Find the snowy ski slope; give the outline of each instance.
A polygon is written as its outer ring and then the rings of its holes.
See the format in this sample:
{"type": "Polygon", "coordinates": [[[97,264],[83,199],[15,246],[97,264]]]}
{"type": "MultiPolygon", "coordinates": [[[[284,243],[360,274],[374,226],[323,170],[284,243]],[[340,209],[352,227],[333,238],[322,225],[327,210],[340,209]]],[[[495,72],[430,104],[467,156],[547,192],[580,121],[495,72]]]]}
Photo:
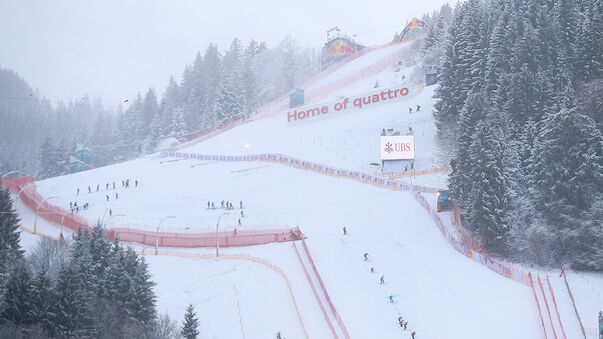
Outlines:
{"type": "MultiPolygon", "coordinates": [[[[221,219],[220,230],[234,229],[240,216],[238,204],[241,199],[245,207],[241,229],[299,226],[307,237],[307,244],[331,300],[352,338],[409,338],[412,329],[418,338],[545,338],[533,293],[530,288],[501,276],[466,258],[449,246],[425,211],[408,192],[395,192],[351,181],[269,163],[203,161],[162,158],[152,155],[123,163],[38,182],[38,190],[44,196],[59,195],[52,203],[67,207],[70,201],[87,202],[92,206],[82,214],[92,221],[104,217],[109,227],[126,226],[155,230],[162,217],[177,216],[162,223],[161,230],[214,232],[216,220],[225,210],[207,210],[207,201],[230,200],[236,208],[221,219]],[[140,187],[116,188],[120,198],[115,200],[112,188],[107,202],[104,183],[128,179],[141,181],[140,187]],[[403,331],[396,323],[400,315],[408,322],[409,330],[403,331]],[[87,193],[87,186],[101,185],[100,192],[87,193]],[[122,216],[107,218],[107,208],[122,216]],[[344,224],[350,235],[341,235],[344,224]],[[365,262],[362,255],[369,252],[369,260],[365,262]],[[382,274],[386,284],[378,284],[382,274]],[[78,186],[83,193],[75,195],[78,186]]],[[[158,308],[180,321],[188,304],[195,304],[201,320],[201,332],[209,338],[272,338],[278,330],[287,338],[330,338],[336,320],[324,295],[318,297],[327,313],[328,323],[311,287],[318,285],[316,276],[307,277],[291,243],[220,249],[222,253],[248,255],[264,259],[283,271],[284,276],[264,264],[244,259],[208,258],[215,249],[160,249],[166,251],[199,255],[195,258],[147,255],[153,279],[157,282],[158,308]]],[[[392,103],[376,105],[295,123],[287,123],[286,110],[279,116],[247,123],[180,151],[193,153],[238,155],[269,152],[284,154],[337,167],[372,173],[377,169],[369,164],[379,161],[379,133],[384,128],[393,128],[404,132],[412,127],[416,137],[416,169],[439,167],[435,128],[431,115],[433,86],[392,103]]],[[[409,87],[410,68],[395,72],[392,68],[332,92],[325,103],[393,87],[409,87]]],[[[599,294],[603,281],[602,276],[569,274],[580,313],[590,317],[584,326],[593,328],[596,323],[596,309],[603,301],[599,294]]],[[[567,339],[580,337],[581,333],[564,285],[553,272],[541,272],[551,277],[567,339]]],[[[316,82],[314,86],[331,82],[380,59],[392,49],[406,46],[394,46],[370,52],[316,82]]],[[[434,187],[446,187],[446,175],[440,174],[400,180],[434,187]]],[[[39,218],[38,231],[57,237],[60,230],[39,218]]],[[[32,229],[33,213],[21,205],[17,208],[25,226],[32,229]]],[[[35,237],[23,232],[23,245],[30,249],[35,243],[35,237]]],[[[337,337],[346,337],[341,328],[334,328],[337,337]]],[[[153,253],[153,248],[135,246],[146,253],[153,253]]],[[[308,258],[303,258],[304,266],[309,271],[308,258]]]]}

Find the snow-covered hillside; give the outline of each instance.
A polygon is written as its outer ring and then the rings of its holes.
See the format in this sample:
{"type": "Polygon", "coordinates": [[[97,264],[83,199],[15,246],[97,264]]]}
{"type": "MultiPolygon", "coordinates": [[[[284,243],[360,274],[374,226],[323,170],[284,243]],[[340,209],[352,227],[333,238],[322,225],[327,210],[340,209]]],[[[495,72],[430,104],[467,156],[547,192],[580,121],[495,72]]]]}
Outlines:
{"type": "MultiPolygon", "coordinates": [[[[159,157],[155,154],[123,163],[37,182],[41,196],[60,196],[52,202],[66,208],[70,202],[89,203],[91,208],[80,213],[90,221],[105,218],[109,227],[126,226],[154,231],[163,217],[176,216],[161,223],[161,231],[215,232],[216,218],[228,211],[220,223],[220,230],[234,229],[241,218],[240,229],[299,226],[307,238],[307,243],[330,297],[352,338],[410,338],[410,332],[416,331],[416,338],[544,338],[532,289],[493,272],[458,253],[446,242],[430,217],[408,192],[398,192],[271,163],[203,161],[159,157]],[[232,201],[235,210],[207,209],[207,201],[213,201],[219,206],[222,200],[232,201]],[[408,321],[409,330],[400,329],[397,318],[408,321]],[[131,180],[130,188],[121,188],[121,180],[131,180]],[[245,216],[240,218],[239,201],[243,202],[245,216]],[[118,187],[106,190],[105,184],[114,182],[118,187]],[[386,284],[378,284],[382,274],[386,284]],[[341,234],[345,225],[349,235],[341,234]]],[[[200,257],[214,253],[214,249],[161,249],[174,252],[199,254],[198,258],[147,255],[156,288],[160,312],[167,311],[175,319],[182,319],[186,306],[192,302],[197,308],[203,338],[272,338],[278,330],[287,338],[304,338],[304,328],[310,338],[327,338],[332,336],[290,242],[267,245],[223,248],[221,253],[247,255],[263,259],[283,270],[286,278],[264,264],[249,260],[200,257]],[[290,280],[292,296],[285,280],[290,280]]],[[[418,93],[408,81],[413,69],[395,66],[334,91],[322,103],[329,106],[336,101],[394,88],[406,87],[412,90],[404,98],[289,123],[286,110],[280,116],[249,122],[179,151],[192,153],[236,155],[266,153],[279,153],[332,166],[372,173],[379,169],[371,164],[379,161],[379,135],[382,129],[413,130],[416,138],[416,169],[440,167],[432,113],[434,87],[428,87],[418,93]]],[[[583,314],[592,314],[603,301],[600,294],[603,278],[599,275],[580,276],[570,273],[570,282],[576,290],[576,303],[583,314]]],[[[556,272],[550,272],[567,338],[577,338],[581,333],[566,292],[556,272]]],[[[313,84],[319,86],[343,78],[346,72],[354,72],[406,46],[394,46],[370,52],[313,84]]],[[[419,176],[405,181],[433,187],[446,187],[446,174],[419,176]]],[[[33,213],[19,204],[18,209],[24,226],[32,228],[33,213]]],[[[57,237],[59,230],[41,219],[37,221],[39,231],[57,237]]],[[[35,243],[34,236],[22,232],[24,247],[31,248],[35,243]]],[[[134,245],[142,251],[153,254],[153,249],[134,245]]],[[[584,327],[595,328],[594,315],[592,320],[584,327]]],[[[320,106],[321,102],[313,102],[306,107],[320,106]]]]}

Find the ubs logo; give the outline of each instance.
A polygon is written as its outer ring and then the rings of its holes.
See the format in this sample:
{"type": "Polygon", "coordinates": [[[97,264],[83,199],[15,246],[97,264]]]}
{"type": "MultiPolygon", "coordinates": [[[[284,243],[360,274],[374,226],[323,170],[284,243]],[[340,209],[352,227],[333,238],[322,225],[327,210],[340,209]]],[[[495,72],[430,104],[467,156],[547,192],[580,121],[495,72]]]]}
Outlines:
{"type": "Polygon", "coordinates": [[[393,148],[391,143],[387,142],[385,146],[385,152],[389,153],[393,152],[393,148]]]}

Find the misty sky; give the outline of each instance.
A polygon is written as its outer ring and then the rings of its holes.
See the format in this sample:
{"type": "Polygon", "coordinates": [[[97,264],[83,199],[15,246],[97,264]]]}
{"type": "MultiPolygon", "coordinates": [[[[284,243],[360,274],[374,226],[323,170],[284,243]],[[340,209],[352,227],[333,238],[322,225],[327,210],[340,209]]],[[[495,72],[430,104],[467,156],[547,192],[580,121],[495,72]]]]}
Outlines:
{"type": "Polygon", "coordinates": [[[326,30],[336,25],[347,35],[357,34],[356,40],[363,45],[388,43],[412,17],[433,11],[449,0],[326,1],[322,0],[290,1],[275,0],[207,1],[175,0],[171,1],[77,0],[64,1],[54,0],[0,0],[0,67],[12,69],[52,101],[80,98],[86,93],[91,97],[101,97],[106,105],[113,107],[118,103],[152,87],[162,94],[170,75],[174,75],[178,82],[185,65],[191,64],[197,51],[203,51],[211,41],[217,43],[220,50],[227,48],[234,37],[238,37],[245,45],[252,37],[273,47],[288,33],[301,45],[318,49],[326,42],[326,30]]]}

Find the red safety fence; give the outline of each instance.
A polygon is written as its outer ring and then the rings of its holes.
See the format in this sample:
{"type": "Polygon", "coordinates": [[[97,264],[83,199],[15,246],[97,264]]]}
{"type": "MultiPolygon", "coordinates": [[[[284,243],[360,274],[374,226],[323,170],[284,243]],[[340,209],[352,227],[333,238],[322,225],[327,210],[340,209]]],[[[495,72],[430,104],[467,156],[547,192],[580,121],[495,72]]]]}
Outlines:
{"type": "Polygon", "coordinates": [[[344,323],[340,316],[336,310],[331,300],[318,271],[315,265],[311,255],[304,239],[301,239],[302,245],[312,268],[315,274],[329,306],[334,316],[346,339],[351,338],[344,323]]]}
{"type": "MultiPolygon", "coordinates": [[[[47,202],[41,203],[45,200],[37,191],[34,186],[34,181],[32,177],[28,176],[14,179],[8,177],[3,180],[2,185],[8,187],[27,206],[33,210],[38,209],[37,214],[42,218],[57,226],[62,226],[75,231],[82,227],[91,230],[86,219],[78,215],[47,202]]],[[[155,232],[138,229],[117,227],[107,230],[107,238],[112,241],[117,235],[120,241],[152,246],[190,248],[197,247],[216,247],[216,233],[191,233],[155,232]]],[[[218,232],[217,239],[221,247],[240,246],[247,246],[304,239],[305,235],[297,227],[287,229],[239,230],[218,232]]]]}
{"type": "Polygon", "coordinates": [[[2,181],[2,185],[8,187],[12,193],[20,195],[17,197],[27,206],[36,212],[44,219],[56,225],[63,226],[76,232],[80,227],[87,228],[87,221],[82,217],[77,214],[72,213],[65,210],[48,202],[43,202],[44,198],[35,189],[33,177],[29,176],[17,178],[6,178],[2,181]]]}
{"type": "Polygon", "coordinates": [[[539,287],[543,297],[547,312],[552,331],[555,339],[558,339],[555,329],[555,326],[553,322],[553,318],[552,318],[548,302],[542,283],[540,278],[538,275],[537,279],[539,287]]]}
{"type": "Polygon", "coordinates": [[[558,309],[554,292],[549,279],[548,275],[547,274],[546,279],[547,283],[550,294],[552,298],[554,307],[556,312],[557,318],[560,325],[561,331],[564,338],[567,339],[562,322],[560,316],[558,309]]]}
{"type": "Polygon", "coordinates": [[[544,319],[542,313],[539,300],[537,295],[536,290],[534,287],[533,279],[531,273],[527,273],[529,274],[530,283],[530,287],[532,288],[533,293],[537,306],[539,314],[541,320],[541,324],[544,332],[545,338],[548,339],[548,334],[547,336],[546,328],[544,323],[544,319]]]}
{"type": "Polygon", "coordinates": [[[247,246],[264,244],[276,242],[284,242],[306,238],[298,227],[289,229],[244,230],[224,231],[216,233],[215,232],[201,233],[154,232],[127,228],[112,228],[107,233],[109,240],[113,240],[117,235],[121,241],[136,243],[150,246],[186,248],[207,247],[215,247],[218,240],[220,247],[243,246],[247,246]]]}
{"type": "Polygon", "coordinates": [[[301,266],[308,281],[318,304],[324,317],[331,332],[334,338],[338,338],[335,330],[333,325],[319,296],[308,270],[304,264],[301,256],[294,242],[293,241],[293,246],[301,266]]]}
{"type": "MultiPolygon", "coordinates": [[[[499,274],[530,287],[530,280],[527,272],[505,263],[486,254],[481,247],[481,242],[472,235],[468,234],[468,230],[457,231],[457,230],[450,231],[442,221],[438,213],[418,191],[424,187],[416,186],[390,179],[357,171],[341,169],[326,165],[303,160],[279,154],[271,153],[238,156],[230,155],[208,155],[179,152],[162,152],[159,156],[198,160],[225,161],[231,162],[252,161],[273,162],[325,175],[344,178],[386,189],[401,191],[411,191],[412,195],[426,210],[430,215],[435,224],[453,248],[462,254],[499,274]]],[[[427,188],[430,193],[434,188],[427,188]]]]}

